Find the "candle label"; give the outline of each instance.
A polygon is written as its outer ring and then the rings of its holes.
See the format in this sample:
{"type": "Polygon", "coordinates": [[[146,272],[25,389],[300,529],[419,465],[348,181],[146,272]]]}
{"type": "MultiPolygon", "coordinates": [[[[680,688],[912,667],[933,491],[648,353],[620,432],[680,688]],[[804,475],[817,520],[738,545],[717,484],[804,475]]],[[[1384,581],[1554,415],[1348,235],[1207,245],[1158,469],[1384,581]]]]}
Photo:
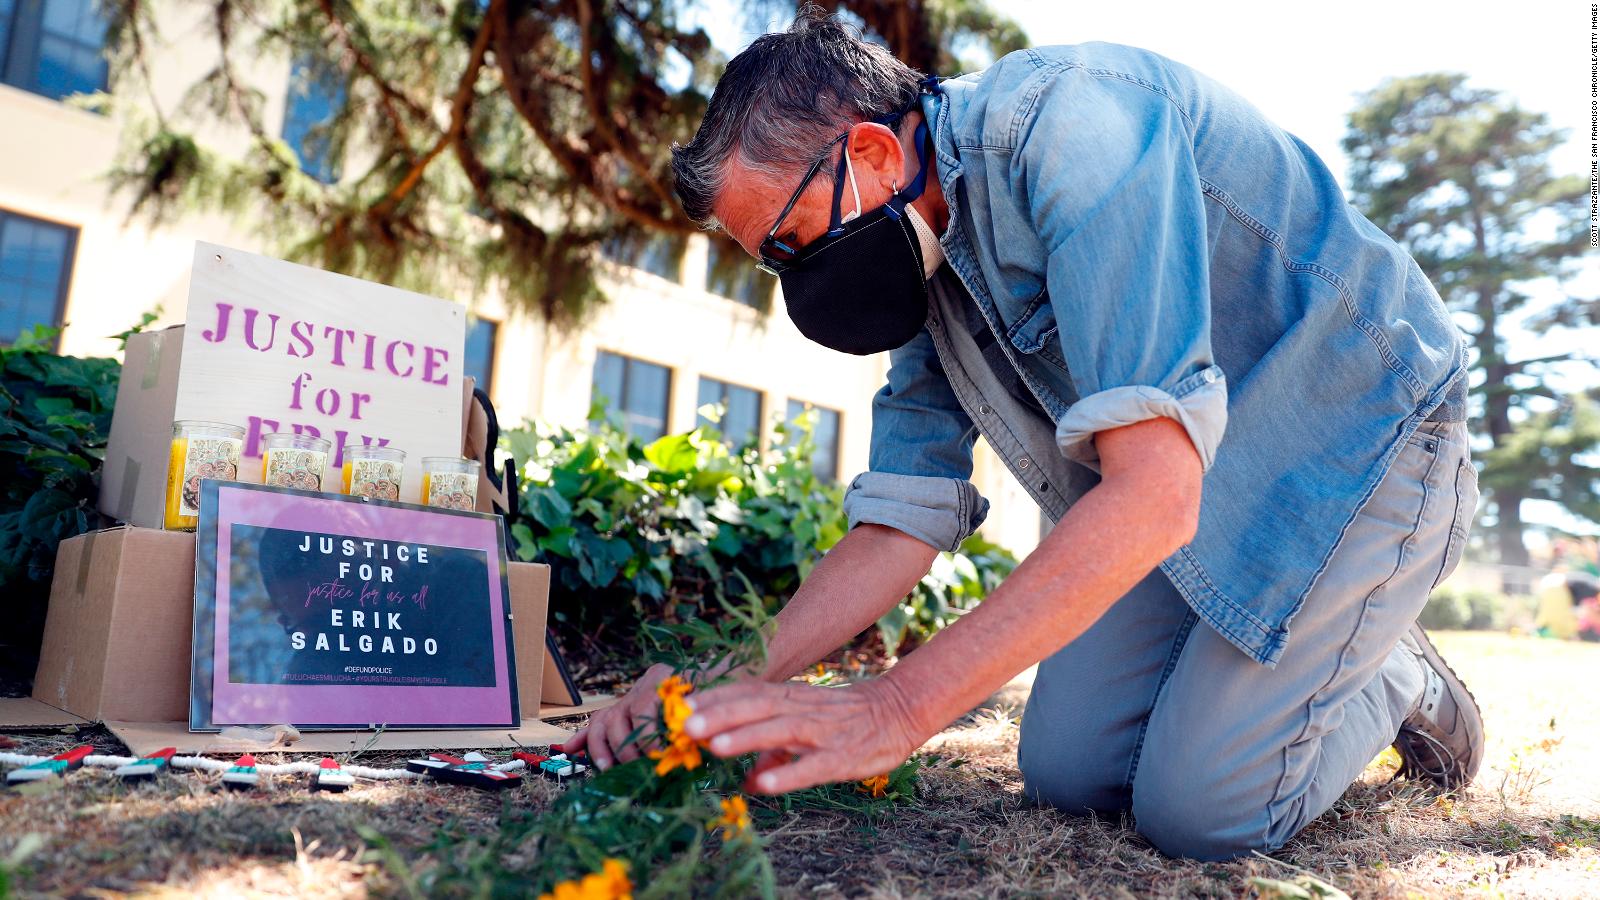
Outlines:
{"type": "Polygon", "coordinates": [[[373,459],[358,459],[347,462],[351,467],[350,495],[376,499],[398,500],[402,464],[397,462],[373,459]]]}
{"type": "Polygon", "coordinates": [[[460,510],[474,510],[477,478],[473,473],[453,472],[434,472],[428,474],[428,505],[437,508],[460,510]]]}
{"type": "Polygon", "coordinates": [[[239,439],[196,436],[189,436],[185,459],[183,485],[179,505],[179,514],[186,516],[199,516],[200,480],[210,478],[230,481],[237,480],[238,465],[243,442],[239,439]]]}
{"type": "Polygon", "coordinates": [[[322,483],[327,461],[327,453],[314,450],[291,448],[265,450],[263,484],[317,491],[322,491],[322,483]]]}

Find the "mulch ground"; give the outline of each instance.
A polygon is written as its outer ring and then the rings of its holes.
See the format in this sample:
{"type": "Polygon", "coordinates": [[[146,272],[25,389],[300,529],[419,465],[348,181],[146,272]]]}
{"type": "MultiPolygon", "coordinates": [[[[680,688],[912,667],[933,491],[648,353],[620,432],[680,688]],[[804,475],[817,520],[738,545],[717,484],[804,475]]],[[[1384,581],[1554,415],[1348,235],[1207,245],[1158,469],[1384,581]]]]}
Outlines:
{"type": "MultiPolygon", "coordinates": [[[[1490,728],[1491,755],[1477,786],[1455,799],[1403,782],[1389,783],[1389,763],[1375,763],[1338,805],[1278,854],[1215,865],[1171,860],[1156,852],[1124,822],[1098,820],[1031,807],[1022,796],[1014,749],[1026,683],[1016,683],[927,745],[942,762],[924,773],[921,798],[874,821],[846,812],[756,810],[785,893],[795,896],[930,896],[1249,897],[1253,878],[1288,880],[1308,874],[1357,896],[1600,896],[1600,697],[1600,647],[1487,634],[1449,634],[1438,642],[1483,703],[1490,728]]],[[[311,793],[304,779],[279,778],[257,794],[224,792],[213,775],[179,772],[143,786],[123,786],[106,770],[86,770],[39,788],[0,791],[0,876],[18,896],[121,896],[312,897],[404,894],[408,885],[370,851],[360,829],[382,833],[412,873],[425,874],[440,830],[473,833],[494,829],[504,803],[542,807],[560,788],[532,778],[508,798],[428,783],[365,782],[343,795],[311,793]],[[10,859],[19,847],[35,849],[22,861],[10,859]]],[[[41,753],[89,741],[104,752],[125,752],[109,733],[96,729],[74,734],[12,734],[22,752],[41,753]]],[[[397,766],[407,754],[366,754],[359,763],[397,766]]]]}

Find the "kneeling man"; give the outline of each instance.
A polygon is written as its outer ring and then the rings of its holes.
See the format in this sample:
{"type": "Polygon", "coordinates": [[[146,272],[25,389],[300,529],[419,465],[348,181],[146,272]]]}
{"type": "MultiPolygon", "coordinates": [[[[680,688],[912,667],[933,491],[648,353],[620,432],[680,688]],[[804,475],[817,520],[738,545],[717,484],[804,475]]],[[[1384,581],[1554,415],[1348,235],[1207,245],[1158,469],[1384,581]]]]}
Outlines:
{"type": "MultiPolygon", "coordinates": [[[[886,771],[1029,665],[1041,664],[1022,722],[1020,761],[1028,795],[1066,811],[1132,812],[1140,831],[1165,853],[1211,860],[1276,849],[1331,806],[1377,752],[1394,743],[1409,774],[1455,789],[1470,780],[1482,760],[1482,722],[1473,700],[1414,623],[1431,589],[1456,566],[1478,495],[1466,437],[1464,346],[1438,296],[1409,255],[1349,206],[1321,160],[1239,97],[1187,67],[1143,50],[1100,44],[1017,51],[981,73],[944,81],[923,77],[841,24],[813,11],[733,58],[691,143],[673,150],[678,194],[690,217],[725,230],[780,280],[789,315],[806,337],[846,353],[890,352],[888,383],[874,398],[870,470],[852,480],[845,503],[851,527],[781,612],[765,672],[698,696],[688,730],[717,754],[765,753],[754,788],[773,793],[886,771]],[[986,601],[875,680],[838,689],[784,682],[877,620],[982,522],[988,507],[970,481],[974,437],[981,433],[1056,526],[986,601]]],[[[638,755],[624,738],[653,712],[657,669],[578,737],[601,766],[638,755]]]]}

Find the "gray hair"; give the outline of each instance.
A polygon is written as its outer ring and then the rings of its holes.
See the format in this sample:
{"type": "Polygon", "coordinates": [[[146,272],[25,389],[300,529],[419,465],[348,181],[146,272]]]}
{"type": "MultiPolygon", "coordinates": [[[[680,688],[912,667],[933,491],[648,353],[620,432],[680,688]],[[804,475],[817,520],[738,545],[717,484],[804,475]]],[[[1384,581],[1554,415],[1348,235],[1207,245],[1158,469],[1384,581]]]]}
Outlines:
{"type": "MultiPolygon", "coordinates": [[[[736,155],[742,164],[775,180],[786,177],[796,179],[816,160],[825,143],[855,123],[904,110],[916,100],[922,75],[894,57],[885,47],[865,40],[859,31],[812,4],[805,4],[788,30],[764,35],[732,59],[717,84],[699,128],[688,145],[673,144],[672,161],[676,192],[687,217],[706,228],[717,227],[712,208],[725,183],[726,163],[736,155]]],[[[818,175],[831,181],[831,170],[818,175]]]]}

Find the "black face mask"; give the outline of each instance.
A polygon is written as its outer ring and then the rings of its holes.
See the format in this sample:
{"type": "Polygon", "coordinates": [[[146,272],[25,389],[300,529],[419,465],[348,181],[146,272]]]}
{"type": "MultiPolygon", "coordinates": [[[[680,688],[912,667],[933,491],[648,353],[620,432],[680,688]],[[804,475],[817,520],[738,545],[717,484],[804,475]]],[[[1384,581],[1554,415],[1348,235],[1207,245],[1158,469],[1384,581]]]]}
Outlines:
{"type": "MultiPolygon", "coordinates": [[[[789,316],[803,335],[821,345],[850,354],[867,355],[899,348],[916,336],[926,321],[928,302],[921,247],[905,207],[922,193],[928,176],[931,139],[925,122],[919,122],[914,139],[920,165],[917,174],[905,190],[896,190],[887,203],[848,222],[841,222],[841,205],[847,172],[848,143],[842,150],[836,174],[829,230],[819,239],[796,251],[775,238],[778,228],[827,156],[813,166],[761,246],[762,268],[780,277],[789,316]]],[[[835,141],[847,142],[848,131],[835,141]]],[[[897,122],[904,112],[889,118],[897,122]]]]}

